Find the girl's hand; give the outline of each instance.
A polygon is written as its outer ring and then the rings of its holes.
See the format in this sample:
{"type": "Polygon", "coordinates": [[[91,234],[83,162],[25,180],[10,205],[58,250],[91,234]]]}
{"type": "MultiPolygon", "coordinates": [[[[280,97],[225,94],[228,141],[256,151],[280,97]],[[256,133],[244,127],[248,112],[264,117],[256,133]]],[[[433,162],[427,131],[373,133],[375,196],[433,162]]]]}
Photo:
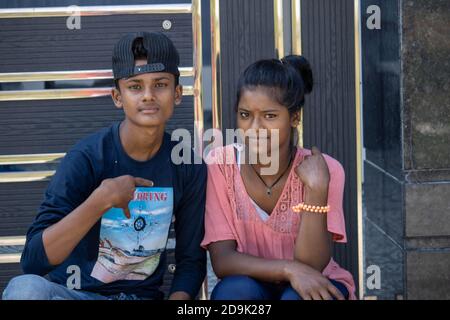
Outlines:
{"type": "Polygon", "coordinates": [[[330,176],[327,164],[323,156],[320,151],[317,147],[312,147],[311,151],[312,155],[306,155],[301,163],[297,167],[295,170],[302,183],[304,184],[307,190],[314,192],[323,192],[328,190],[329,180],[330,182],[330,176]]]}
{"type": "Polygon", "coordinates": [[[324,276],[316,270],[306,265],[294,261],[287,266],[287,273],[289,281],[294,290],[305,300],[333,300],[333,297],[339,300],[345,300],[345,298],[339,290],[324,276]]]}

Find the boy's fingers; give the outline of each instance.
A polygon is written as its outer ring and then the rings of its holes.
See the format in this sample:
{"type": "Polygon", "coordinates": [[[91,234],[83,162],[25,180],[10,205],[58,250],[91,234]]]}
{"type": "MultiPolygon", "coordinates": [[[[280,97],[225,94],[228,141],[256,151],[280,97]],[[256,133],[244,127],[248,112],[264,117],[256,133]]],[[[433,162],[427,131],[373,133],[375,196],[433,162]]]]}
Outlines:
{"type": "Polygon", "coordinates": [[[142,178],[136,177],[134,178],[135,184],[136,186],[149,187],[153,187],[154,184],[153,181],[142,178]]]}
{"type": "Polygon", "coordinates": [[[129,219],[131,216],[130,211],[128,207],[128,205],[124,208],[123,209],[125,216],[129,219]]]}

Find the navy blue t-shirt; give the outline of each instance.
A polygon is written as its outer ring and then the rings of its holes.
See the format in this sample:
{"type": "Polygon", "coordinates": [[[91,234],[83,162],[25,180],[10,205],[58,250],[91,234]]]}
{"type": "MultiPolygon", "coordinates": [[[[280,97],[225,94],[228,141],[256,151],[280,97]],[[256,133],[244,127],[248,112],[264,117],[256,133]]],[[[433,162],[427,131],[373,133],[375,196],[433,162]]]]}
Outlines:
{"type": "MultiPolygon", "coordinates": [[[[170,292],[184,291],[195,297],[206,274],[206,253],[200,246],[204,233],[204,215],[207,171],[205,164],[174,164],[171,160],[172,149],[177,142],[172,142],[169,134],[165,134],[160,149],[150,160],[143,162],[132,159],[124,150],[120,141],[119,130],[119,122],[82,140],[71,149],[62,160],[45,193],[45,198],[40,207],[36,218],[27,233],[27,238],[21,261],[23,272],[40,275],[49,275],[51,281],[64,285],[73,272],[73,266],[79,267],[81,279],[81,289],[107,296],[121,293],[134,294],[140,297],[158,299],[163,296],[159,288],[163,281],[164,274],[167,269],[166,251],[159,252],[157,262],[148,276],[120,279],[112,281],[101,281],[92,276],[94,267],[98,262],[99,250],[108,246],[109,240],[101,241],[100,236],[104,224],[100,218],[64,262],[57,266],[50,265],[43,246],[42,233],[48,227],[58,222],[85,201],[104,179],[127,175],[144,178],[155,182],[153,187],[171,191],[172,202],[170,209],[173,213],[176,241],[175,250],[176,268],[170,292]]],[[[191,149],[192,162],[194,156],[191,149]]]]}

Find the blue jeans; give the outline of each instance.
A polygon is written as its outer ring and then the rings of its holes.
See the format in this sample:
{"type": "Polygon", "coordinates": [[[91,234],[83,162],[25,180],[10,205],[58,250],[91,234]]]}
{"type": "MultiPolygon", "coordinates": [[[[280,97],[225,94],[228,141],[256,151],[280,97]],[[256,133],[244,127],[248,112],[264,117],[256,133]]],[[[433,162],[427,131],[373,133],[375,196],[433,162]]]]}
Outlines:
{"type": "MultiPolygon", "coordinates": [[[[225,277],[217,283],[211,295],[211,300],[302,300],[299,294],[289,285],[278,285],[259,281],[247,276],[238,275],[236,276],[231,276],[225,277]]],[[[330,281],[343,295],[347,300],[349,296],[348,289],[341,283],[330,279],[330,281]]]]}
{"type": "Polygon", "coordinates": [[[50,281],[41,276],[30,274],[14,277],[8,284],[2,295],[2,300],[140,300],[134,295],[127,295],[122,293],[114,296],[109,297],[90,292],[78,290],[72,290],[62,285],[50,281]]]}

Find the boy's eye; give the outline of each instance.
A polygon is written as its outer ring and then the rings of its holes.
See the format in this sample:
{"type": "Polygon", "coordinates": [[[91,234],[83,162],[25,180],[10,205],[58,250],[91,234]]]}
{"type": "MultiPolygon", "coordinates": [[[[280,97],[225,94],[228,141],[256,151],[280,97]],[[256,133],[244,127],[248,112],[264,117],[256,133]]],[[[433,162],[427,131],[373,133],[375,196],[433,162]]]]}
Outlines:
{"type": "Polygon", "coordinates": [[[138,90],[142,87],[141,86],[136,84],[137,85],[133,85],[129,86],[129,89],[134,90],[138,90]]]}
{"type": "Polygon", "coordinates": [[[249,117],[249,113],[248,112],[244,112],[242,111],[239,113],[242,119],[243,117],[245,119],[249,117]]]}
{"type": "Polygon", "coordinates": [[[167,83],[159,82],[161,83],[156,83],[155,87],[159,88],[163,88],[168,86],[168,84],[167,83]]]}
{"type": "Polygon", "coordinates": [[[265,117],[267,119],[271,119],[276,117],[278,115],[274,114],[266,114],[265,117]]]}

